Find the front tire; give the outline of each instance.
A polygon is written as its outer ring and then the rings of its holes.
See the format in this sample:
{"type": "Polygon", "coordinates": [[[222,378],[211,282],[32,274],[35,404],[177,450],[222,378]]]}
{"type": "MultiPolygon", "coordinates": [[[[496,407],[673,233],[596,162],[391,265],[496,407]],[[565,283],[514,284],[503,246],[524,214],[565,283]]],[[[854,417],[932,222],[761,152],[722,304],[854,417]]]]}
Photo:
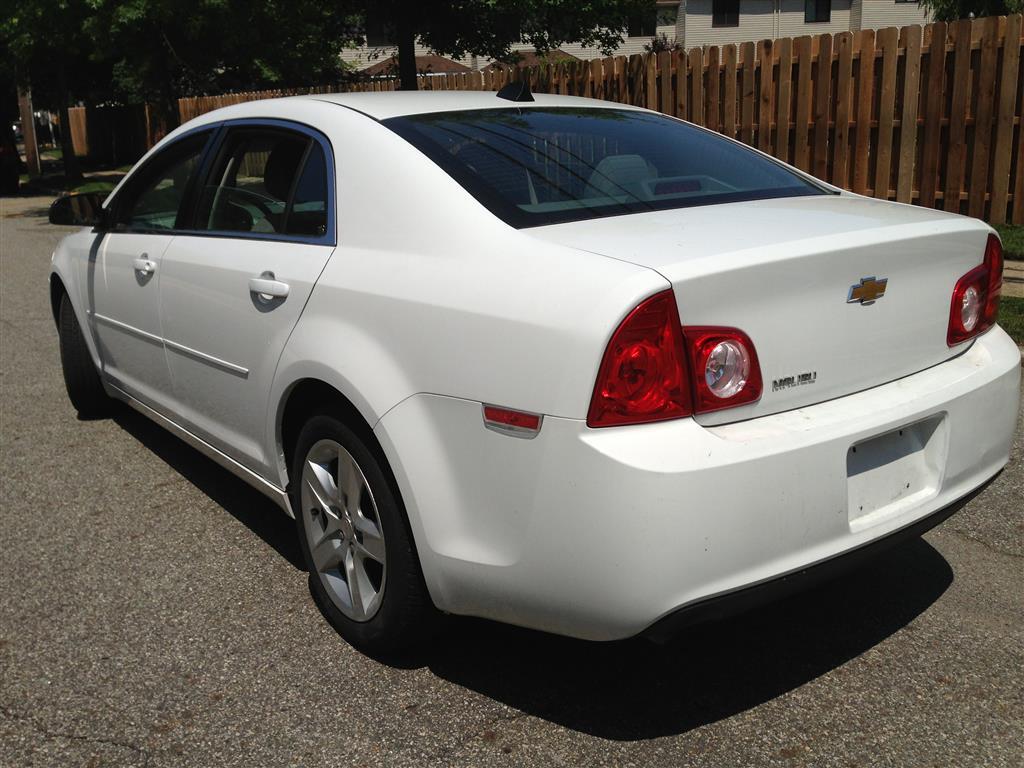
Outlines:
{"type": "Polygon", "coordinates": [[[69,399],[81,418],[90,419],[105,416],[109,412],[110,400],[103,387],[68,295],[65,293],[61,298],[58,317],[59,347],[64,381],[69,399]]]}
{"type": "Polygon", "coordinates": [[[437,613],[427,593],[405,514],[381,462],[362,437],[332,414],[315,415],[300,431],[292,463],[292,501],[302,553],[309,573],[311,590],[331,624],[350,644],[371,655],[385,655],[405,650],[429,633],[435,624],[437,613]]]}

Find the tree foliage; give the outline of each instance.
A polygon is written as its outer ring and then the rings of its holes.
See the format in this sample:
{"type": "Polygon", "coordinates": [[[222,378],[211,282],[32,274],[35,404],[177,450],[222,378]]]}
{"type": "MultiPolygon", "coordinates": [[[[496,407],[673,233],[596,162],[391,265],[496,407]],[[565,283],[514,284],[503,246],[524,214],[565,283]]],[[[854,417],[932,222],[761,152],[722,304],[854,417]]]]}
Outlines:
{"type": "Polygon", "coordinates": [[[114,95],[121,100],[159,100],[188,95],[336,80],[341,73],[340,51],[359,36],[359,20],[338,6],[313,0],[204,0],[198,3],[185,0],[91,0],[92,10],[85,27],[94,44],[94,56],[110,62],[114,95]]]}
{"type": "Polygon", "coordinates": [[[1021,13],[1024,8],[1024,0],[921,0],[921,5],[931,11],[932,15],[936,21],[954,21],[972,16],[980,17],[1013,13],[1021,13]]]}
{"type": "Polygon", "coordinates": [[[541,55],[568,41],[595,46],[607,54],[621,43],[630,20],[651,6],[650,0],[422,0],[412,3],[401,0],[380,0],[361,4],[362,17],[369,23],[377,22],[391,31],[399,50],[399,64],[403,88],[415,88],[414,42],[418,40],[439,54],[457,58],[471,54],[507,61],[513,57],[512,45],[522,42],[534,47],[541,55]]]}

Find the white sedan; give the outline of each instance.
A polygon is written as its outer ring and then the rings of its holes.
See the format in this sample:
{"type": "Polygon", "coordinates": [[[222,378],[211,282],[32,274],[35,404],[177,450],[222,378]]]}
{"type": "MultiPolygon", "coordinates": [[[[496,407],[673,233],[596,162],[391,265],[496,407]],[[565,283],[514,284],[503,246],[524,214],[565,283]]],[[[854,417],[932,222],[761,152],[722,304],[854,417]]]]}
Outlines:
{"type": "Polygon", "coordinates": [[[386,652],[421,638],[441,613],[473,615],[588,639],[670,635],[689,623],[737,610],[847,565],[854,557],[938,524],[1007,464],[1019,395],[1021,354],[995,322],[1001,282],[1001,245],[991,228],[978,220],[847,194],[739,143],[678,120],[626,105],[509,90],[500,94],[471,92],[322,95],[248,103],[217,110],[181,126],[146,155],[105,202],[78,196],[55,202],[50,220],[90,225],[66,238],[54,254],[50,286],[68,394],[82,416],[102,414],[113,397],[131,404],[262,491],[294,517],[315,596],[342,636],[369,653],[386,652]]]}

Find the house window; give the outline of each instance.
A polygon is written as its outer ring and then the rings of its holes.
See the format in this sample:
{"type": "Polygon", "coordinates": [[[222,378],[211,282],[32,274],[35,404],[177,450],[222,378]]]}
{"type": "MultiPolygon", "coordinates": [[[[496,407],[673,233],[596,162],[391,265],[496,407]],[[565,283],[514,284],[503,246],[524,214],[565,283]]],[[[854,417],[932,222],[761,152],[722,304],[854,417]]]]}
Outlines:
{"type": "Polygon", "coordinates": [[[831,0],[805,0],[805,23],[829,22],[831,11],[831,0]]]}
{"type": "Polygon", "coordinates": [[[739,0],[712,0],[712,27],[739,27],[739,0]]]}
{"type": "Polygon", "coordinates": [[[630,19],[628,25],[627,33],[629,37],[653,37],[656,33],[658,10],[653,2],[649,6],[633,14],[630,19]]]}
{"type": "Polygon", "coordinates": [[[656,23],[658,27],[663,27],[670,26],[675,27],[677,23],[679,7],[678,2],[674,1],[670,3],[664,2],[659,2],[656,11],[656,23]]]}

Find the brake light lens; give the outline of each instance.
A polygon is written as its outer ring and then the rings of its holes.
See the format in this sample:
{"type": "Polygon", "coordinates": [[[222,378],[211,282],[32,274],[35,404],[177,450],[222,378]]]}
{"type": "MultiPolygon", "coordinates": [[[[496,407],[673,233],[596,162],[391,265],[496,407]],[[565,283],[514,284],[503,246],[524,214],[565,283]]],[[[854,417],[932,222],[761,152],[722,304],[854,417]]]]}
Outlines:
{"type": "Polygon", "coordinates": [[[588,427],[602,427],[655,422],[733,407],[758,400],[762,392],[762,378],[755,348],[747,334],[735,328],[702,326],[681,326],[674,293],[669,289],[642,302],[622,321],[609,342],[600,367],[587,419],[588,427]]]}
{"type": "Polygon", "coordinates": [[[754,345],[745,333],[735,328],[695,326],[685,326],[683,332],[690,358],[690,365],[694,373],[694,412],[701,413],[715,411],[756,401],[760,398],[762,391],[761,373],[754,345]]]}
{"type": "Polygon", "coordinates": [[[687,372],[681,325],[673,291],[666,290],[643,301],[619,325],[608,344],[599,371],[587,419],[588,427],[600,427],[646,423],[689,416],[692,412],[689,379],[687,372]]]}
{"type": "Polygon", "coordinates": [[[996,235],[989,235],[982,264],[974,268],[959,279],[953,291],[947,335],[947,344],[951,347],[964,342],[988,330],[997,321],[1002,282],[1003,259],[1001,244],[996,235]]]}

